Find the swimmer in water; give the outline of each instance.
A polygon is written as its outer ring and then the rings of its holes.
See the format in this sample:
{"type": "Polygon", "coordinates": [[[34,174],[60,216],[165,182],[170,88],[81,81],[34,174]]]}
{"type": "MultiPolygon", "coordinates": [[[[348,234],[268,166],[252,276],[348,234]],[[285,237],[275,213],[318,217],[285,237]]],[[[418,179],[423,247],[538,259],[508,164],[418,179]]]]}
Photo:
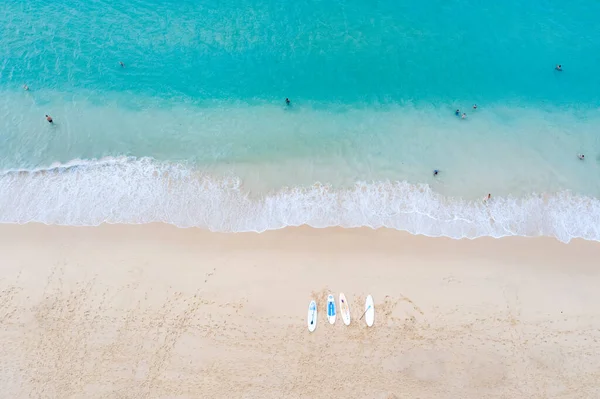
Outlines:
{"type": "Polygon", "coordinates": [[[29,88],[27,84],[24,84],[23,87],[24,90],[27,91],[29,90],[29,88]]]}
{"type": "Polygon", "coordinates": [[[51,116],[47,115],[45,115],[46,119],[49,123],[53,123],[53,120],[51,116]]]}
{"type": "Polygon", "coordinates": [[[467,116],[466,113],[464,113],[461,115],[461,119],[466,119],[467,116]]]}
{"type": "Polygon", "coordinates": [[[125,64],[121,61],[119,61],[120,66],[123,68],[125,68],[125,64]]]}
{"type": "Polygon", "coordinates": [[[562,66],[561,64],[557,64],[555,68],[557,71],[562,71],[562,66]]]}
{"type": "Polygon", "coordinates": [[[474,104],[473,107],[474,110],[478,109],[477,108],[477,104],[474,104]]]}
{"type": "Polygon", "coordinates": [[[455,112],[456,117],[457,116],[460,116],[460,111],[458,108],[455,112]]]}
{"type": "Polygon", "coordinates": [[[578,154],[578,158],[581,160],[584,160],[585,159],[584,156],[585,158],[584,154],[578,154]]]}
{"type": "Polygon", "coordinates": [[[288,107],[291,103],[291,102],[288,97],[287,99],[286,97],[285,102],[287,106],[288,104],[288,107]]]}
{"type": "Polygon", "coordinates": [[[439,172],[440,171],[436,169],[435,171],[434,169],[433,175],[436,176],[437,176],[439,172]]]}

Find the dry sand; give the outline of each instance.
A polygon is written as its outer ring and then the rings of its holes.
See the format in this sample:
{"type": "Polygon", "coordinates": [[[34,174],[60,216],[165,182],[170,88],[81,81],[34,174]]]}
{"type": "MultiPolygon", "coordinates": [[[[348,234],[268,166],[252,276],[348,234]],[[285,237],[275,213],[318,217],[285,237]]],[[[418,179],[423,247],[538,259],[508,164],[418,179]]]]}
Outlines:
{"type": "Polygon", "coordinates": [[[293,228],[261,234],[222,234],[157,225],[80,228],[33,225],[0,225],[0,396],[6,398],[549,398],[600,398],[600,243],[575,240],[567,245],[548,238],[479,239],[475,241],[425,238],[390,230],[293,228]],[[350,301],[353,320],[350,326],[327,324],[324,309],[326,293],[343,291],[350,301]],[[357,319],[369,292],[376,302],[376,325],[370,329],[357,319]],[[310,335],[305,324],[309,299],[318,299],[320,313],[317,330],[310,335]]]}

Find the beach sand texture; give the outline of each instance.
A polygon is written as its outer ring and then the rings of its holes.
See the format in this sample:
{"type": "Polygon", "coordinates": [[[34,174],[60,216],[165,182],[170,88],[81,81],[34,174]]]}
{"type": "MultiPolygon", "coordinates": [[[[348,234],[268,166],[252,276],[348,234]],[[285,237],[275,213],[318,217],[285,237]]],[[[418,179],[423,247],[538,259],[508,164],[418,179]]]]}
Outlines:
{"type": "Polygon", "coordinates": [[[419,237],[392,230],[291,228],[259,234],[221,234],[162,225],[110,225],[84,228],[30,225],[0,225],[0,372],[1,398],[569,398],[600,398],[600,243],[577,240],[565,245],[551,238],[520,238],[461,240],[419,237]],[[333,327],[326,322],[326,294],[344,292],[351,306],[352,324],[346,328],[340,319],[333,327]],[[375,326],[370,329],[359,319],[367,293],[373,295],[376,305],[375,326]],[[305,323],[310,298],[318,300],[319,320],[315,333],[309,333],[305,323]]]}

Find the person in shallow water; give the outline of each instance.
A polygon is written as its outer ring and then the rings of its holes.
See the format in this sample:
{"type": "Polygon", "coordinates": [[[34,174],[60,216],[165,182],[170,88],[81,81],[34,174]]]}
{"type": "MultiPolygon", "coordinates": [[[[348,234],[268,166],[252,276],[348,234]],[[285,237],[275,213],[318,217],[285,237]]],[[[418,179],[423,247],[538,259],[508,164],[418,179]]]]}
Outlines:
{"type": "Polygon", "coordinates": [[[125,67],[125,64],[121,61],[119,61],[120,66],[123,68],[125,67]]]}
{"type": "Polygon", "coordinates": [[[287,99],[286,97],[285,102],[287,106],[288,104],[288,107],[291,103],[291,102],[288,97],[287,99]]]}
{"type": "Polygon", "coordinates": [[[466,119],[467,116],[466,113],[464,113],[461,115],[461,119],[466,119]]]}
{"type": "Polygon", "coordinates": [[[51,116],[47,115],[45,115],[46,119],[49,123],[53,123],[53,120],[51,116]]]}
{"type": "Polygon", "coordinates": [[[455,112],[456,117],[457,116],[460,116],[460,111],[458,108],[455,112]]]}
{"type": "Polygon", "coordinates": [[[557,71],[562,71],[562,66],[561,64],[557,64],[555,68],[557,71]]]}
{"type": "Polygon", "coordinates": [[[433,173],[434,176],[437,176],[439,172],[439,170],[435,169],[433,173]]]}
{"type": "Polygon", "coordinates": [[[578,158],[581,160],[584,160],[585,159],[584,156],[585,158],[584,154],[578,154],[578,158]]]}
{"type": "Polygon", "coordinates": [[[474,104],[473,107],[474,110],[478,109],[477,108],[477,104],[474,104]]]}

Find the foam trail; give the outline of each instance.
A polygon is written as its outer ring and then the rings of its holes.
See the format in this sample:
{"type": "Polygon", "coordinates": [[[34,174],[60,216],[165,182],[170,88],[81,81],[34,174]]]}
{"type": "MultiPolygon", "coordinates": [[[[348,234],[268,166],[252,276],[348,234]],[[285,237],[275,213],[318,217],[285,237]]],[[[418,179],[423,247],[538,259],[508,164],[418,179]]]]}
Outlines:
{"type": "Polygon", "coordinates": [[[140,223],[163,222],[182,227],[199,227],[221,232],[263,231],[304,224],[319,228],[332,226],[351,227],[388,227],[423,235],[462,238],[517,236],[552,236],[566,243],[576,237],[600,241],[600,201],[589,197],[574,195],[566,191],[554,194],[530,195],[522,198],[498,197],[487,203],[443,196],[431,190],[429,186],[397,182],[356,183],[353,187],[344,189],[318,184],[308,187],[292,187],[255,197],[244,191],[239,178],[216,178],[182,164],[161,162],[148,158],[137,159],[124,157],[87,161],[77,160],[50,168],[31,171],[8,171],[0,175],[0,222],[7,223],[37,222],[64,225],[97,225],[103,223],[140,223]]]}

